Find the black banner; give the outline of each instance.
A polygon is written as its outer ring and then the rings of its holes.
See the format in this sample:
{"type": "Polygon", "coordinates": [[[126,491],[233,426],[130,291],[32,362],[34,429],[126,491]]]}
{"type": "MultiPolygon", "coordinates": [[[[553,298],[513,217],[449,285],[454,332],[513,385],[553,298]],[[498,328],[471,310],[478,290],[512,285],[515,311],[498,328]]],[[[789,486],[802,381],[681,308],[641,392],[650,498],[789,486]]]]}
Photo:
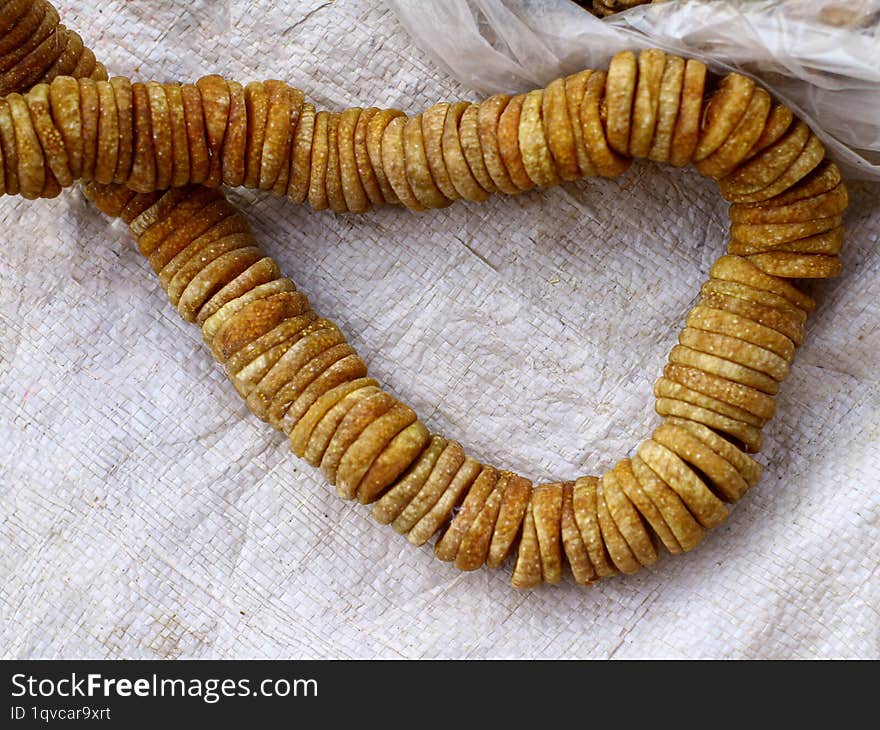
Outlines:
{"type": "Polygon", "coordinates": [[[182,661],[178,662],[150,661],[24,661],[3,663],[5,708],[0,717],[0,728],[62,722],[82,722],[126,726],[148,722],[174,722],[188,720],[235,722],[251,722],[258,719],[298,715],[310,716],[319,704],[324,707],[340,700],[340,691],[349,682],[339,676],[349,674],[339,664],[319,662],[182,661]]]}
{"type": "MultiPolygon", "coordinates": [[[[860,684],[840,685],[838,694],[825,675],[830,664],[651,662],[541,662],[239,661],[2,661],[3,702],[0,706],[0,726],[10,728],[73,722],[106,727],[195,721],[233,723],[348,719],[353,712],[363,714],[363,721],[394,720],[394,724],[472,726],[477,719],[491,720],[494,728],[502,719],[519,727],[525,720],[542,726],[555,718],[576,718],[588,724],[610,714],[626,727],[638,718],[661,724],[713,718],[766,720],[768,711],[783,712],[789,722],[809,707],[811,720],[818,721],[824,709],[833,710],[836,725],[869,697],[853,690],[860,684]]],[[[872,663],[862,663],[866,679],[874,673],[872,663]]]]}

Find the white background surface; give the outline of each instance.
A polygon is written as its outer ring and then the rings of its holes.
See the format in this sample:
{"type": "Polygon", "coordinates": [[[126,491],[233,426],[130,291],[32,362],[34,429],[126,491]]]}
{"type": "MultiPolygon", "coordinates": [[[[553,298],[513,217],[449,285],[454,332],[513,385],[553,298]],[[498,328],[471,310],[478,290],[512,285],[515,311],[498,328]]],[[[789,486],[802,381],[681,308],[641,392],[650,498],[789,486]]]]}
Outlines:
{"type": "MultiPolygon", "coordinates": [[[[815,288],[819,304],[765,437],[765,478],[693,554],[663,559],[648,571],[582,589],[570,583],[523,593],[507,587],[509,570],[461,574],[372,520],[367,509],[340,502],[315,472],[288,453],[284,438],[250,416],[199,339],[197,329],[179,320],[121,224],[111,225],[74,191],[52,202],[0,199],[0,652],[5,657],[880,657],[880,318],[879,187],[852,186],[844,276],[815,288]]],[[[420,214],[391,208],[355,218],[315,212],[263,195],[236,194],[262,245],[311,298],[316,309],[339,323],[380,380],[418,410],[430,427],[462,441],[475,456],[539,480],[597,473],[631,450],[657,422],[650,390],[709,266],[722,249],[727,214],[711,184],[695,175],[638,164],[624,177],[420,214]]],[[[373,2],[105,2],[99,11],[80,0],[61,3],[62,14],[113,72],[170,81],[218,71],[243,81],[275,77],[290,80],[320,106],[391,105],[416,112],[436,100],[475,97],[431,65],[385,8],[373,2]]]]}

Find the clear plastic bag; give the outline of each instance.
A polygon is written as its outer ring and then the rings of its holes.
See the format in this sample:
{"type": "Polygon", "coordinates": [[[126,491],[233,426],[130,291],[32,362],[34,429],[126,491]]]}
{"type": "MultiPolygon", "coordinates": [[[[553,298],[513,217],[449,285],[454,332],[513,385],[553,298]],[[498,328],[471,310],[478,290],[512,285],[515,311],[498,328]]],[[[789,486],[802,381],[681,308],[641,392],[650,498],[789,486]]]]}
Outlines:
{"type": "Polygon", "coordinates": [[[849,178],[880,180],[880,0],[680,0],[644,5],[602,20],[567,0],[386,0],[415,40],[455,77],[481,93],[524,90],[581,68],[603,67],[617,51],[651,46],[703,60],[716,72],[736,70],[759,80],[813,126],[849,178]]]}

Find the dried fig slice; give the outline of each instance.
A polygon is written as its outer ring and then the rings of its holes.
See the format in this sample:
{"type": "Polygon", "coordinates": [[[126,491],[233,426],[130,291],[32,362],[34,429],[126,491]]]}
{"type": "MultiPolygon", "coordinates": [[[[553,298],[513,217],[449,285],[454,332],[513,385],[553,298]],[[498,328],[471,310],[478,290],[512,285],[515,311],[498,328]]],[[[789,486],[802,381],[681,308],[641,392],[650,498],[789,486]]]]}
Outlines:
{"type": "Polygon", "coordinates": [[[456,196],[466,200],[477,201],[485,200],[489,195],[474,175],[465,155],[459,128],[463,115],[471,105],[467,102],[459,102],[450,105],[445,116],[441,142],[441,150],[445,167],[451,184],[455,188],[456,196]]]}
{"type": "Polygon", "coordinates": [[[638,456],[676,492],[700,524],[706,528],[715,527],[726,519],[728,511],[724,504],[714,495],[697,475],[672,451],[651,439],[646,439],[638,449],[638,456]]]}
{"type": "Polygon", "coordinates": [[[616,467],[601,480],[601,485],[606,506],[611,517],[620,534],[626,542],[632,554],[642,566],[648,566],[656,562],[658,555],[653,535],[635,506],[631,501],[620,483],[616,467]]]}
{"type": "Polygon", "coordinates": [[[629,142],[634,100],[638,75],[638,59],[632,51],[623,51],[613,57],[608,67],[604,98],[607,142],[612,149],[623,156],[629,156],[629,142]]]}
{"type": "MultiPolygon", "coordinates": [[[[634,473],[631,460],[623,459],[614,467],[614,474],[621,490],[631,504],[648,524],[669,552],[673,554],[680,553],[683,549],[667,523],[662,511],[654,502],[639,482],[634,473]]],[[[620,520],[617,525],[623,530],[620,520]]],[[[634,544],[628,540],[632,548],[634,544]]]]}
{"type": "Polygon", "coordinates": [[[775,276],[787,278],[831,278],[840,275],[842,268],[842,263],[838,256],[815,254],[803,254],[795,252],[774,251],[750,255],[746,258],[764,272],[775,276]]]}
{"type": "Polygon", "coordinates": [[[163,89],[168,103],[172,145],[172,168],[171,185],[176,188],[185,185],[190,181],[190,157],[185,114],[181,85],[174,83],[163,84],[163,89]]]}
{"type": "Polygon", "coordinates": [[[575,580],[580,585],[588,585],[595,581],[597,577],[576,521],[573,506],[573,498],[574,482],[566,482],[563,486],[563,499],[561,523],[561,534],[564,552],[575,580]]]}
{"type": "Polygon", "coordinates": [[[389,204],[396,204],[401,202],[397,195],[388,178],[384,167],[382,145],[386,129],[392,120],[398,117],[404,116],[402,111],[394,109],[382,109],[376,111],[370,118],[366,133],[366,145],[370,162],[370,167],[378,185],[383,201],[389,204]]]}
{"type": "Polygon", "coordinates": [[[631,459],[632,470],[641,488],[662,515],[665,522],[677,543],[683,551],[688,551],[696,547],[702,540],[705,533],[704,529],[695,519],[677,493],[651,469],[645,463],[637,454],[631,459]]]}
{"type": "Polygon", "coordinates": [[[377,386],[367,385],[350,391],[331,407],[315,425],[310,434],[303,453],[303,458],[311,465],[316,467],[320,465],[327,449],[341,422],[355,405],[382,392],[377,386]]]}
{"type": "MultiPolygon", "coordinates": [[[[152,135],[149,94],[147,87],[141,83],[131,84],[133,125],[135,132],[133,143],[133,157],[130,176],[126,182],[127,186],[138,192],[149,192],[156,189],[157,167],[152,135]]],[[[97,95],[93,81],[90,87],[88,80],[80,80],[81,106],[83,121],[84,153],[83,158],[83,179],[92,180],[95,154],[96,133],[92,135],[88,130],[92,126],[91,115],[87,112],[91,104],[89,98],[93,93],[96,101],[97,95]]],[[[97,125],[97,114],[95,114],[95,130],[97,125]]]]}
{"type": "Polygon", "coordinates": [[[655,404],[655,411],[662,416],[671,416],[689,419],[726,434],[742,443],[746,451],[754,454],[762,449],[762,437],[760,429],[732,418],[723,415],[707,408],[673,398],[658,397],[655,404]]]}
{"type": "Polygon", "coordinates": [[[761,465],[744,452],[709,428],[702,424],[685,419],[671,417],[664,420],[667,422],[686,429],[702,441],[733,466],[745,481],[748,487],[754,487],[758,482],[762,473],[761,465]]]}
{"type": "Polygon", "coordinates": [[[72,184],[73,178],[69,165],[67,152],[61,132],[57,129],[51,114],[51,103],[49,97],[49,86],[45,84],[39,84],[31,89],[27,95],[27,105],[29,109],[34,130],[37,135],[47,165],[61,186],[66,187],[72,184]]]}
{"type": "Polygon", "coordinates": [[[326,180],[326,187],[327,199],[330,209],[337,213],[347,212],[347,205],[344,197],[342,175],[340,164],[338,140],[338,134],[339,114],[333,113],[328,117],[328,146],[326,180]]]}
{"type": "Polygon", "coordinates": [[[605,74],[601,72],[594,72],[587,80],[585,93],[580,110],[580,117],[582,137],[591,161],[599,175],[611,178],[616,177],[623,173],[630,165],[630,160],[615,153],[611,148],[606,140],[606,132],[601,124],[600,111],[603,97],[606,87],[605,74]]]}
{"type": "Polygon", "coordinates": [[[425,208],[441,208],[450,204],[451,200],[447,198],[435,182],[427,158],[423,135],[423,124],[422,115],[418,115],[408,119],[403,129],[404,154],[406,179],[409,188],[421,205],[425,208]]]}
{"type": "Polygon", "coordinates": [[[513,548],[521,527],[530,498],[532,486],[529,480],[508,472],[501,472],[499,480],[503,482],[503,494],[499,511],[490,543],[486,563],[489,568],[499,567],[513,548]]]}
{"type": "Polygon", "coordinates": [[[690,58],[685,65],[680,104],[673,129],[670,147],[670,162],[673,166],[680,167],[689,163],[693,158],[700,135],[700,127],[703,116],[703,100],[707,75],[707,69],[704,63],[690,58]]]}
{"type": "MultiPolygon", "coordinates": [[[[260,161],[260,172],[259,189],[264,190],[273,189],[280,176],[289,174],[289,168],[285,171],[290,149],[294,127],[297,123],[299,112],[303,106],[304,100],[302,92],[291,87],[282,81],[268,80],[264,84],[268,97],[267,117],[260,161]]],[[[285,188],[287,180],[282,180],[285,188]]]]}
{"type": "Polygon", "coordinates": [[[795,344],[786,336],[771,328],[726,310],[713,308],[699,303],[687,314],[686,325],[692,328],[729,336],[746,341],[770,351],[789,362],[793,359],[795,344]]]}
{"type": "Polygon", "coordinates": [[[24,98],[16,93],[6,96],[6,101],[11,117],[15,140],[15,154],[17,158],[17,171],[19,194],[23,197],[30,200],[39,198],[44,187],[46,179],[44,157],[38,136],[32,124],[29,110],[24,98]]]}
{"type": "Polygon", "coordinates": [[[532,490],[530,504],[538,539],[542,578],[544,582],[555,584],[561,580],[562,574],[563,558],[561,528],[563,504],[563,483],[539,484],[532,490]]]}
{"type": "Polygon", "coordinates": [[[737,502],[749,488],[745,480],[731,464],[686,429],[668,422],[658,427],[652,434],[652,439],[676,454],[680,458],[697,469],[706,476],[722,499],[729,502],[737,502]]]}
{"type": "MultiPolygon", "coordinates": [[[[76,80],[66,77],[54,79],[49,86],[49,99],[52,119],[61,136],[71,176],[71,182],[82,177],[83,163],[83,141],[81,111],[79,100],[79,85],[76,80]]],[[[66,177],[61,170],[61,177],[55,172],[59,180],[66,177]]],[[[120,145],[122,141],[122,135],[120,135],[120,145]]]]}
{"type": "Polygon", "coordinates": [[[337,130],[337,138],[340,173],[343,194],[347,210],[356,213],[366,212],[370,207],[370,201],[362,183],[358,168],[355,149],[355,133],[362,110],[358,107],[346,110],[340,114],[337,130]]]}
{"type": "Polygon", "coordinates": [[[416,460],[410,466],[374,505],[372,512],[373,517],[382,524],[391,524],[403,511],[409,503],[419,492],[429,477],[437,461],[447,446],[446,439],[438,435],[432,435],[427,445],[416,460]]]}
{"type": "Polygon", "coordinates": [[[590,158],[583,135],[581,119],[581,106],[585,96],[586,86],[593,71],[585,70],[564,78],[565,86],[566,106],[573,136],[578,167],[582,176],[593,176],[598,173],[590,158]]]}
{"type": "Polygon", "coordinates": [[[207,179],[210,169],[211,154],[208,145],[205,119],[200,90],[195,85],[186,84],[181,87],[181,96],[187,140],[190,170],[189,181],[195,184],[201,184],[207,179]]]}
{"type": "Polygon", "coordinates": [[[171,123],[168,102],[163,86],[156,82],[152,81],[145,84],[147,96],[156,173],[155,184],[156,189],[164,190],[170,186],[173,172],[173,156],[171,123]]]}
{"type": "MultiPolygon", "coordinates": [[[[465,462],[466,456],[460,443],[453,441],[449,441],[434,466],[425,482],[392,523],[392,527],[401,534],[406,534],[425,516],[441,497],[465,462]]],[[[475,477],[478,469],[474,469],[475,477]]]]}
{"type": "Polygon", "coordinates": [[[701,293],[700,304],[718,310],[724,310],[770,328],[784,336],[798,347],[803,342],[804,334],[804,326],[803,321],[786,309],[775,308],[764,304],[707,289],[701,293]]]}
{"type": "Polygon", "coordinates": [[[369,504],[380,498],[383,493],[414,461],[427,445],[430,435],[427,429],[420,421],[416,421],[396,435],[370,466],[357,487],[357,499],[363,504],[369,504]]]}
{"type": "Polygon", "coordinates": [[[329,153],[329,135],[330,113],[325,111],[317,112],[315,117],[311,151],[308,185],[308,197],[309,205],[315,210],[325,210],[329,205],[326,182],[329,153]]]}
{"type": "Polygon", "coordinates": [[[491,466],[484,466],[468,490],[460,509],[454,516],[448,528],[435,545],[435,556],[439,559],[450,563],[455,560],[462,539],[468,532],[473,521],[482,509],[488,496],[493,492],[500,476],[499,472],[491,466]]]}
{"type": "Polygon", "coordinates": [[[231,103],[229,86],[226,80],[218,75],[210,75],[201,78],[196,82],[200,95],[209,155],[209,169],[204,184],[210,187],[217,187],[222,181],[222,151],[228,123],[231,103]]]}
{"type": "Polygon", "coordinates": [[[463,112],[459,121],[458,128],[461,147],[471,173],[485,192],[490,195],[498,189],[491,176],[484,158],[479,125],[479,117],[482,106],[475,104],[469,104],[463,112]]]}
{"type": "Polygon", "coordinates": [[[732,172],[748,155],[753,146],[762,134],[771,105],[770,95],[764,89],[756,88],[745,112],[732,132],[719,148],[695,165],[698,171],[705,176],[720,179],[732,172]]]}
{"type": "Polygon", "coordinates": [[[409,118],[404,116],[395,116],[386,125],[381,140],[381,165],[385,178],[393,190],[394,198],[413,211],[420,211],[425,210],[425,206],[416,196],[410,185],[407,174],[406,161],[405,130],[409,122],[409,118]]]}
{"type": "Polygon", "coordinates": [[[302,373],[302,377],[283,386],[276,395],[269,412],[270,420],[276,428],[288,434],[317,399],[326,392],[340,384],[365,377],[367,373],[367,366],[350,345],[344,344],[322,353],[321,359],[311,362],[307,371],[302,373]]]}
{"type": "Polygon", "coordinates": [[[728,360],[681,345],[676,345],[670,353],[669,358],[670,363],[692,367],[762,391],[770,395],[775,395],[778,391],[778,383],[772,378],[765,374],[728,360]]]}
{"type": "Polygon", "coordinates": [[[609,483],[616,483],[615,478],[612,473],[607,473],[598,480],[596,495],[597,516],[602,538],[613,563],[620,572],[627,574],[635,573],[642,567],[629,545],[620,531],[612,516],[606,500],[605,494],[609,483]]]}
{"type": "Polygon", "coordinates": [[[338,495],[344,499],[355,499],[361,480],[379,455],[400,432],[417,420],[416,412],[404,404],[399,402],[394,404],[381,416],[372,421],[346,450],[341,457],[336,474],[336,490],[338,495]]]}
{"type": "Polygon", "coordinates": [[[698,163],[707,158],[724,144],[747,111],[756,87],[754,80],[736,73],[730,73],[723,78],[707,104],[700,137],[693,156],[694,161],[698,163]]]}
{"type": "Polygon", "coordinates": [[[511,98],[499,117],[497,129],[497,141],[501,160],[511,180],[519,191],[527,191],[536,186],[529,176],[524,165],[520,146],[519,131],[521,115],[526,96],[521,94],[511,98]]]}
{"type": "Polygon", "coordinates": [[[308,103],[304,103],[291,141],[290,166],[288,173],[287,197],[294,203],[302,203],[308,195],[310,186],[312,157],[312,150],[314,142],[316,115],[315,107],[308,103]]]}
{"type": "Polygon", "coordinates": [[[785,280],[767,274],[756,267],[744,258],[733,256],[722,256],[712,265],[709,276],[713,279],[735,282],[777,294],[786,299],[807,314],[811,312],[815,306],[813,299],[785,280]]]}
{"type": "Polygon", "coordinates": [[[500,119],[510,102],[511,97],[505,94],[498,94],[488,98],[479,105],[477,115],[477,128],[482,160],[495,188],[506,194],[512,195],[521,192],[519,188],[510,177],[500,151],[499,130],[500,119]]]}
{"type": "Polygon", "coordinates": [[[682,94],[686,62],[681,58],[674,56],[667,56],[661,80],[657,106],[655,130],[649,151],[647,156],[652,160],[665,163],[670,161],[674,128],[679,112],[682,94]]]}
{"type": "Polygon", "coordinates": [[[199,310],[196,321],[200,326],[223,306],[233,300],[244,295],[259,286],[283,278],[276,263],[270,257],[262,257],[237,276],[211,297],[199,310]]]}
{"type": "Polygon", "coordinates": [[[421,116],[421,134],[423,147],[426,160],[433,182],[442,195],[450,200],[454,200],[460,197],[453,183],[446,165],[443,152],[443,137],[450,105],[446,102],[442,102],[427,109],[421,116]]]}
{"type": "Polygon", "coordinates": [[[598,519],[597,496],[598,478],[591,476],[579,478],[575,483],[573,490],[572,505],[576,523],[580,531],[583,541],[596,574],[600,578],[607,577],[615,574],[617,570],[609,555],[603,539],[598,519]]]}
{"type": "Polygon", "coordinates": [[[511,585],[516,588],[524,589],[534,587],[542,583],[542,568],[539,541],[531,502],[527,508],[523,524],[522,537],[518,546],[516,561],[511,579],[511,585]]]}
{"type": "Polygon", "coordinates": [[[455,559],[455,567],[463,571],[475,570],[484,564],[488,556],[492,536],[494,532],[496,521],[499,514],[506,483],[499,479],[471,523],[468,530],[462,537],[455,559]]]}
{"type": "Polygon", "coordinates": [[[559,184],[561,180],[546,138],[543,120],[543,90],[533,90],[525,95],[520,115],[518,135],[518,141],[524,168],[528,176],[534,184],[540,187],[546,187],[559,184]]]}
{"type": "Polygon", "coordinates": [[[471,485],[482,469],[482,464],[467,456],[453,478],[429,511],[425,513],[407,534],[407,538],[410,543],[419,546],[428,541],[448,520],[451,513],[461,497],[471,485]]]}
{"type": "Polygon", "coordinates": [[[364,192],[372,205],[380,206],[384,204],[385,200],[379,185],[378,180],[371,161],[368,143],[368,135],[369,125],[373,117],[379,110],[374,107],[360,110],[353,134],[353,143],[356,169],[364,192]]]}
{"type": "Polygon", "coordinates": [[[657,49],[647,49],[639,53],[638,62],[638,78],[633,103],[628,152],[630,156],[640,158],[648,157],[655,134],[658,120],[658,111],[661,88],[666,62],[666,54],[657,49]]]}
{"type": "Polygon", "coordinates": [[[378,383],[371,378],[364,377],[337,386],[321,396],[310,407],[306,413],[296,424],[290,432],[290,447],[292,452],[300,458],[304,458],[312,433],[318,424],[323,420],[324,416],[344,398],[355,391],[367,387],[378,389],[378,383]]]}
{"type": "Polygon", "coordinates": [[[246,150],[247,137],[249,133],[244,87],[237,82],[230,80],[227,84],[229,99],[229,103],[227,123],[223,141],[221,158],[222,178],[222,183],[227,186],[237,187],[243,183],[245,178],[246,150]]]}
{"type": "MultiPolygon", "coordinates": [[[[561,180],[570,181],[579,179],[582,175],[579,164],[574,127],[569,114],[566,91],[566,82],[564,78],[558,78],[550,83],[543,91],[541,116],[547,144],[553,159],[555,167],[561,180]]],[[[575,119],[579,119],[579,112],[575,119]]]]}

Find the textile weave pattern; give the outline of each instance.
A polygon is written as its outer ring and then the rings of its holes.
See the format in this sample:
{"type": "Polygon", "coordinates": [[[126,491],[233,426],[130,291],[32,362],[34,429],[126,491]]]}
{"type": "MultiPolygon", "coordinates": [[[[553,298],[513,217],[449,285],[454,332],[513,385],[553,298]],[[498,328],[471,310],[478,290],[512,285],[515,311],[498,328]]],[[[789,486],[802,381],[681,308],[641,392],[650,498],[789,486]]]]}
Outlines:
{"type": "MultiPolygon", "coordinates": [[[[880,212],[877,185],[852,184],[843,277],[812,287],[819,304],[766,433],[765,478],[698,550],[632,576],[580,590],[571,582],[522,594],[509,589],[504,571],[462,575],[373,521],[366,510],[339,501],[317,473],[291,455],[283,438],[249,415],[192,328],[177,318],[120,224],[110,224],[76,193],[38,202],[3,200],[0,209],[0,647],[3,656],[80,658],[347,657],[880,657],[880,372],[880,212]]],[[[379,380],[418,410],[429,427],[462,441],[474,455],[540,480],[598,472],[631,449],[657,422],[650,390],[707,268],[722,247],[727,214],[716,191],[696,174],[638,164],[619,181],[598,180],[419,214],[388,208],[357,217],[318,213],[266,195],[235,193],[262,244],[321,311],[338,322],[379,380]]],[[[284,78],[324,107],[377,104],[417,111],[442,98],[474,97],[432,65],[383,6],[369,2],[184,2],[169,0],[93,3],[72,0],[58,4],[64,23],[79,31],[112,73],[172,80],[216,72],[240,79],[284,78]]]]}

